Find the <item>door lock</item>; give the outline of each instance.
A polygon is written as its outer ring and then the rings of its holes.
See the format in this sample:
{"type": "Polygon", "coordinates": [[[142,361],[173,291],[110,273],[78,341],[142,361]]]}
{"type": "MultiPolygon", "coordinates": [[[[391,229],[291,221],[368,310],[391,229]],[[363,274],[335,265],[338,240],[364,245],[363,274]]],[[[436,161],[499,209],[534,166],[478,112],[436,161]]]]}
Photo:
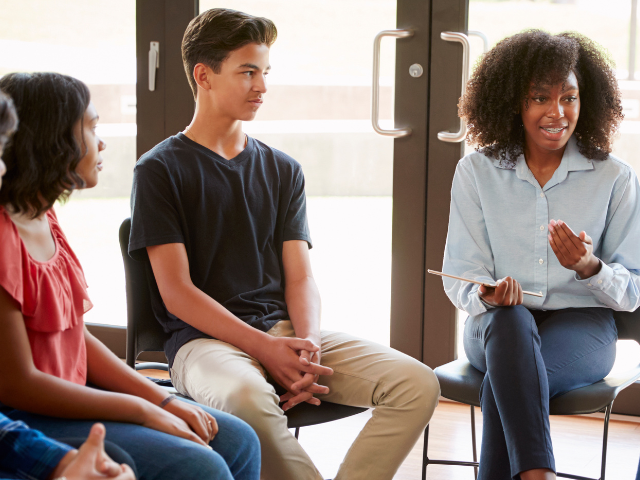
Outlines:
{"type": "Polygon", "coordinates": [[[423,67],[419,64],[417,63],[412,65],[409,68],[409,72],[412,77],[417,78],[423,75],[423,67]]]}

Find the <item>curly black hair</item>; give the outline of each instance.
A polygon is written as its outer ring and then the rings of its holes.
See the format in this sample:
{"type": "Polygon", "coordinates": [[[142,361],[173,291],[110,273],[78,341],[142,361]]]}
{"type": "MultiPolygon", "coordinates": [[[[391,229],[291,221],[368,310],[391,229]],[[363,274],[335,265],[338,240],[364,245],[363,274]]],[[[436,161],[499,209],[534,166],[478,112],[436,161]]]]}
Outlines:
{"type": "Polygon", "coordinates": [[[599,45],[581,34],[570,32],[553,35],[540,30],[529,30],[504,39],[481,58],[462,98],[459,107],[459,115],[468,123],[467,141],[495,158],[512,162],[523,153],[525,138],[520,109],[532,86],[554,85],[564,81],[572,71],[576,74],[582,106],[574,133],[581,154],[590,159],[605,160],[611,151],[613,138],[623,118],[620,91],[615,77],[612,59],[599,45]]]}
{"type": "Polygon", "coordinates": [[[0,90],[0,148],[7,144],[9,140],[17,128],[18,122],[17,114],[12,99],[0,90]]]}
{"type": "Polygon", "coordinates": [[[72,77],[56,73],[12,73],[0,78],[0,89],[12,97],[20,122],[18,129],[4,152],[3,159],[7,168],[4,185],[0,193],[0,205],[10,205],[12,212],[30,214],[34,218],[51,208],[58,199],[66,199],[73,189],[85,187],[84,181],[75,171],[86,150],[83,139],[79,142],[74,133],[75,126],[80,122],[81,128],[85,112],[90,102],[90,91],[84,83],[72,77]]]}

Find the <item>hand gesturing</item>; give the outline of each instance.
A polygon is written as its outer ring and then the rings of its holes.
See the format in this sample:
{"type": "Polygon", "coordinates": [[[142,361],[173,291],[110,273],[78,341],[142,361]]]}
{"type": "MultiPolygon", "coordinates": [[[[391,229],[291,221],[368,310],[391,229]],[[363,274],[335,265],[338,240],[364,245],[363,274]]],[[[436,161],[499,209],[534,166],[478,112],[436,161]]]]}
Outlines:
{"type": "Polygon", "coordinates": [[[561,220],[556,221],[552,219],[548,225],[549,233],[548,237],[550,245],[561,265],[566,268],[574,271],[578,274],[580,278],[588,278],[596,274],[600,271],[601,265],[599,259],[593,255],[593,241],[583,230],[577,236],[568,225],[561,220]]]}

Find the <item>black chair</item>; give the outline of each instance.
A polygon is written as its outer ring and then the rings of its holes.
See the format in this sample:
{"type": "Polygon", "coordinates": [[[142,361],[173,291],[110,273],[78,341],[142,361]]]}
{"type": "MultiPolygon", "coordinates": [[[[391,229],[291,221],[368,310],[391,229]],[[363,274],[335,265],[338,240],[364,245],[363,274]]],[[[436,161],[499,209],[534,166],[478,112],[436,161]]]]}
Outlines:
{"type": "MultiPolygon", "coordinates": [[[[613,403],[619,392],[640,378],[640,365],[621,374],[611,375],[594,384],[568,392],[550,401],[550,415],[570,415],[587,414],[604,411],[605,415],[604,424],[603,443],[601,455],[601,470],[599,480],[605,480],[606,457],[609,421],[613,403]]],[[[428,459],[427,451],[429,428],[425,431],[424,444],[423,472],[422,479],[426,480],[426,471],[429,464],[473,466],[476,479],[478,463],[477,459],[475,425],[475,407],[479,405],[479,393],[484,374],[473,367],[467,360],[460,359],[438,367],[435,371],[441,386],[441,395],[448,399],[470,405],[473,461],[471,462],[428,459]]],[[[614,312],[619,339],[630,339],[640,343],[640,308],[635,312],[614,312]]],[[[586,477],[558,472],[558,477],[580,480],[597,480],[586,477]]]]}
{"type": "MultiPolygon", "coordinates": [[[[136,370],[157,369],[168,371],[168,365],[164,363],[144,363],[136,364],[136,359],[140,353],[145,352],[163,351],[164,343],[168,336],[153,314],[150,297],[150,288],[157,288],[155,281],[148,281],[145,266],[142,262],[135,261],[128,255],[128,247],[131,225],[130,218],[126,218],[121,225],[119,232],[119,241],[125,269],[127,308],[127,337],[126,360],[127,364],[136,370]]],[[[307,403],[302,403],[286,412],[289,428],[295,428],[295,437],[298,438],[301,427],[324,423],[352,416],[367,410],[366,408],[347,406],[323,401],[320,406],[314,406],[307,403]]],[[[173,393],[178,393],[172,388],[173,393]]]]}

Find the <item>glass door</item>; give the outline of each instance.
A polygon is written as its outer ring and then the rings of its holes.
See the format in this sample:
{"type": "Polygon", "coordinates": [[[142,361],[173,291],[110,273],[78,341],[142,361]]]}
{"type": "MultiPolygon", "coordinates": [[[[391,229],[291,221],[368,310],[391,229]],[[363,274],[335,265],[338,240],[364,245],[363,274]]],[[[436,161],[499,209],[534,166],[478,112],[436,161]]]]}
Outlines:
{"type": "MultiPolygon", "coordinates": [[[[309,223],[314,246],[310,253],[314,273],[322,298],[322,325],[324,329],[342,330],[389,346],[391,273],[391,238],[394,139],[375,134],[370,121],[373,39],[379,31],[394,28],[396,24],[396,0],[328,0],[320,2],[269,0],[200,0],[200,12],[216,7],[231,8],[273,20],[278,30],[278,38],[270,52],[271,70],[265,102],[254,121],[245,123],[243,127],[246,133],[288,154],[301,163],[305,175],[309,223]]],[[[382,43],[380,85],[380,115],[382,127],[393,124],[395,45],[391,39],[382,43]]]]}
{"type": "Polygon", "coordinates": [[[56,205],[56,211],[65,233],[81,262],[89,285],[89,293],[95,307],[85,315],[85,322],[125,326],[126,322],[126,302],[124,292],[124,273],[116,234],[121,221],[129,215],[129,199],[134,164],[136,160],[136,66],[135,3],[130,0],[115,0],[108,2],[22,0],[18,2],[3,2],[0,20],[0,76],[12,72],[52,71],[74,76],[87,84],[100,117],[98,133],[108,145],[103,153],[104,167],[98,186],[89,190],[74,192],[67,204],[56,205]]]}

